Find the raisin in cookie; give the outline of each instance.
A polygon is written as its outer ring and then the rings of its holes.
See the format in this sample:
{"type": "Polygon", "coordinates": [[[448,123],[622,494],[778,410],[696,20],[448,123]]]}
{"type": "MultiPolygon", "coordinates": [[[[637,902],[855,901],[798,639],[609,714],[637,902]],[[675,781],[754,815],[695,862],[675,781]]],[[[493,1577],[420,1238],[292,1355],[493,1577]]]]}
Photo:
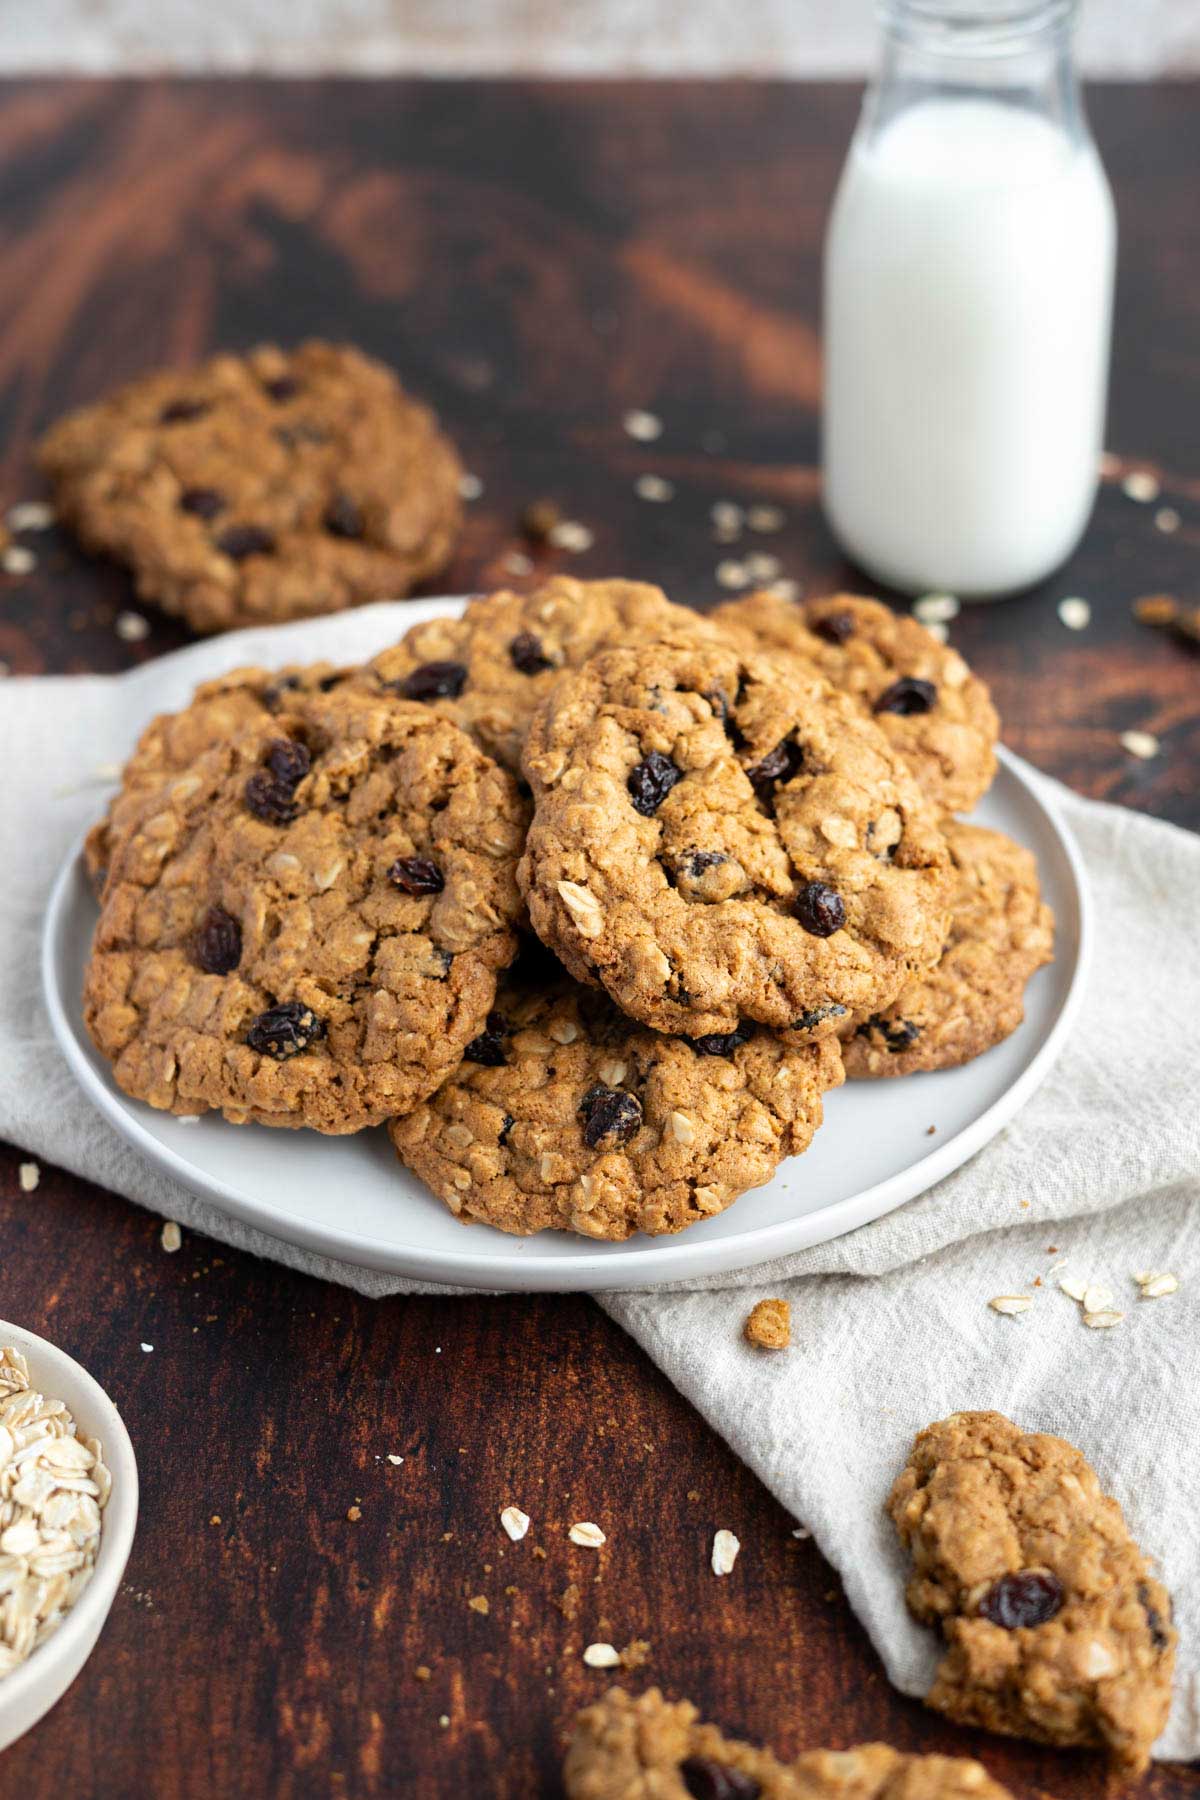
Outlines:
{"type": "Polygon", "coordinates": [[[327,691],[347,678],[346,673],[327,663],[269,671],[247,666],[200,685],[188,705],[176,713],[157,715],[144,730],[121,773],[120,785],[104,817],[89,831],[84,848],[85,866],[97,898],[102,894],[113,845],[123,835],[127,823],[139,816],[145,797],[191,765],[205,751],[235,736],[240,730],[278,711],[288,693],[327,691]]]}
{"type": "Polygon", "coordinates": [[[1134,1774],[1148,1765],[1151,1746],[1167,1722],[1176,1636],[1169,1597],[1130,1535],[1117,1502],[1103,1493],[1096,1475],[1076,1448],[1055,1436],[1025,1433],[997,1412],[959,1413],[920,1432],[887,1507],[915,1562],[906,1598],[917,1620],[940,1626],[948,1646],[926,1703],[960,1722],[1054,1744],[1105,1747],[1119,1768],[1134,1774]]]}
{"type": "Polygon", "coordinates": [[[539,946],[501,980],[494,1010],[460,1067],[432,1099],[388,1127],[400,1158],[464,1221],[478,1220],[519,1235],[557,1227],[602,1240],[674,1232],[723,1210],[744,1190],[767,1182],[782,1158],[805,1150],[822,1118],[822,1094],[844,1080],[836,1039],[790,1049],[765,1030],[719,1046],[701,1046],[646,1030],[621,1014],[601,992],[572,982],[539,946]]]}
{"type": "Polygon", "coordinates": [[[40,464],[55,484],[57,509],[88,549],[112,556],[132,568],[139,594],[205,632],[329,613],[407,591],[443,567],[453,546],[460,520],[459,461],[428,410],[407,396],[390,370],[352,348],[312,341],[289,353],[263,346],[244,357],[221,354],[189,373],[164,371],[145,376],[56,424],[39,445],[40,464]]]}
{"type": "Polygon", "coordinates": [[[474,599],[461,616],[435,619],[412,626],[400,644],[378,656],[368,665],[367,675],[381,686],[453,719],[508,769],[518,771],[523,743],[531,717],[563,671],[576,668],[601,649],[650,641],[720,641],[721,632],[698,614],[670,602],[658,587],[625,580],[581,581],[560,575],[527,595],[504,590],[474,599]]]}
{"type": "Polygon", "coordinates": [[[1036,863],[1030,852],[1001,834],[950,819],[941,823],[954,870],[949,939],[937,964],[917,975],[888,1007],[857,1022],[842,1047],[848,1076],[859,1078],[887,1077],[956,1066],[978,1056],[1008,1036],[1022,1023],[1027,980],[1053,955],[1053,913],[1040,897],[1036,863]]]}
{"type": "Polygon", "coordinates": [[[514,874],[527,812],[514,781],[450,723],[401,702],[344,688],[330,693],[291,691],[284,705],[199,755],[187,769],[148,791],[111,846],[111,863],[84,991],[85,1023],[124,1091],[154,1106],[184,1114],[220,1109],[228,1119],[349,1133],[404,1110],[436,1089],[486,1022],[499,970],[512,958],[520,902],[514,874]]]}
{"type": "Polygon", "coordinates": [[[971,672],[958,652],[943,645],[914,618],[898,614],[878,601],[842,594],[793,603],[761,591],[722,605],[711,615],[722,627],[743,630],[764,647],[785,648],[813,660],[832,684],[852,697],[875,718],[894,748],[901,753],[940,814],[970,810],[992,783],[999,721],[985,684],[971,672]]]}
{"type": "Polygon", "coordinates": [[[908,770],[873,724],[799,658],[714,644],[645,646],[603,653],[559,682],[531,725],[523,764],[534,789],[535,815],[519,872],[535,929],[578,979],[603,985],[622,1009],[655,1029],[696,1038],[734,1032],[751,1019],[787,1031],[794,1042],[837,1030],[839,1019],[887,1006],[912,974],[937,959],[947,929],[948,853],[935,820],[908,770]]]}
{"type": "Polygon", "coordinates": [[[843,1751],[809,1750],[787,1763],[747,1743],[725,1738],[716,1727],[701,1722],[691,1702],[668,1702],[655,1687],[635,1699],[617,1687],[577,1716],[566,1754],[564,1780],[568,1800],[1003,1800],[1008,1791],[992,1780],[980,1763],[969,1759],[904,1754],[878,1742],[843,1751]]]}

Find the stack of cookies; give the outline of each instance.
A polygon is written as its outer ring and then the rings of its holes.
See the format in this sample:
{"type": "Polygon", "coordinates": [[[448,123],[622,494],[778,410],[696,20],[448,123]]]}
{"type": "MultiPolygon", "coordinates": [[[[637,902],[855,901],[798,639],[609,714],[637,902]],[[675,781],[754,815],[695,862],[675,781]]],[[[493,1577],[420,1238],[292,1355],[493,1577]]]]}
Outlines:
{"type": "Polygon", "coordinates": [[[521,1234],[557,1227],[604,1239],[676,1231],[715,1214],[807,1147],[822,1118],[822,1096],[844,1080],[947,1067],[981,1053],[1020,1023],[1024,982],[1051,953],[1051,923],[1027,852],[952,815],[973,805],[991,780],[998,721],[982,682],[916,622],[849,596],[796,605],[758,594],[703,618],[640,582],[555,579],[531,594],[495,593],[414,629],[362,669],[241,670],[201,688],[188,708],[149,725],[86,852],[102,906],[83,997],[88,1028],[127,1093],[169,1111],[346,1134],[386,1121],[398,1155],[457,1216],[521,1234]]]}

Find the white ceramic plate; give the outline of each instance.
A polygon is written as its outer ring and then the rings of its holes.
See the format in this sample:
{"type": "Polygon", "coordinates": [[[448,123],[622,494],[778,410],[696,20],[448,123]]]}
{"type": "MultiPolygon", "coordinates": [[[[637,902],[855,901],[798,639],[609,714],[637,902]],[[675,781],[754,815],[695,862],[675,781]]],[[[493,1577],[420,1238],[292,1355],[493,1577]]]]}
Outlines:
{"type": "MultiPolygon", "coordinates": [[[[129,1099],[117,1089],[81,1024],[82,974],[97,913],[77,851],[66,862],[52,891],[43,937],[43,982],[53,1030],[84,1091],[116,1131],[168,1175],[230,1214],[277,1238],[356,1264],[414,1278],[499,1290],[598,1290],[636,1287],[744,1267],[836,1237],[905,1203],[959,1166],[999,1132],[1041,1083],[1063,1042],[1080,995],[1088,931],[1084,876],[1074,847],[1020,760],[1002,749],[997,781],[973,817],[1033,849],[1057,924],[1057,958],[1028,987],[1026,1022],[1012,1038],[962,1069],[874,1083],[850,1083],[826,1098],[826,1121],[806,1155],[785,1162],[768,1185],[744,1195],[726,1212],[673,1238],[644,1238],[607,1246],[556,1232],[516,1239],[479,1224],[461,1225],[396,1159],[382,1128],[347,1138],[229,1124],[214,1115],[189,1125],[129,1099]]],[[[428,614],[451,607],[427,602],[428,614]]]]}

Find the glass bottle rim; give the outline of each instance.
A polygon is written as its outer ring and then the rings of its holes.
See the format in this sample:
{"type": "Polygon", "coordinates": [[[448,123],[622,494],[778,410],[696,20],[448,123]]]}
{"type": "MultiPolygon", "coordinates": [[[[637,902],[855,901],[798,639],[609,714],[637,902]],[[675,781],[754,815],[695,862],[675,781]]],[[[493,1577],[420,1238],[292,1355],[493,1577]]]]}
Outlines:
{"type": "Polygon", "coordinates": [[[877,0],[877,13],[887,33],[926,50],[951,55],[1010,54],[1028,47],[1030,40],[1068,27],[1077,8],[1077,0],[877,0]]]}

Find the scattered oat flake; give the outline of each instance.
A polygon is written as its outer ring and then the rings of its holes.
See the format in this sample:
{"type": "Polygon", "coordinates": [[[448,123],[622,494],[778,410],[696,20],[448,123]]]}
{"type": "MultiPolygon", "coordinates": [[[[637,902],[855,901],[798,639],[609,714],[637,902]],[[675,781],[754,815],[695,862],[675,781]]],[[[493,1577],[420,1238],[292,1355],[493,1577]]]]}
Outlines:
{"type": "Polygon", "coordinates": [[[152,1353],[154,1348],[152,1344],[143,1341],[140,1345],[141,1350],[145,1353],[152,1353]]]}
{"type": "Polygon", "coordinates": [[[1123,491],[1128,498],[1138,503],[1153,503],[1159,496],[1162,489],[1157,478],[1146,470],[1135,470],[1126,477],[1122,484],[1123,491]]]}
{"type": "Polygon", "coordinates": [[[1086,1313],[1099,1313],[1112,1307],[1115,1297],[1111,1289],[1103,1283],[1091,1283],[1085,1289],[1082,1302],[1086,1313]]]}
{"type": "Polygon", "coordinates": [[[639,477],[635,483],[635,492],[640,499],[655,503],[666,503],[674,498],[676,489],[672,483],[653,473],[647,473],[639,477]]]}
{"type": "Polygon", "coordinates": [[[1005,1316],[1017,1316],[1030,1310],[1033,1304],[1032,1297],[1028,1295],[1000,1295],[989,1300],[988,1304],[990,1308],[1005,1316]]]}
{"type": "Polygon", "coordinates": [[[716,567],[716,579],[719,585],[728,589],[739,589],[748,586],[751,579],[744,563],[733,559],[725,559],[716,567]]]}
{"type": "Polygon", "coordinates": [[[805,1526],[799,1526],[792,1529],[791,1535],[795,1539],[803,1541],[811,1539],[812,1535],[811,1529],[805,1526]]]}
{"type": "Polygon", "coordinates": [[[1155,513],[1154,522],[1157,529],[1165,534],[1172,534],[1179,529],[1181,522],[1181,517],[1178,511],[1171,507],[1162,507],[1155,513]]]}
{"type": "Polygon", "coordinates": [[[594,533],[579,521],[564,520],[552,527],[547,536],[547,541],[555,547],[574,553],[586,552],[594,544],[594,533]]]}
{"type": "Polygon", "coordinates": [[[6,521],[10,530],[15,532],[28,531],[42,531],[50,528],[55,523],[55,514],[52,506],[43,501],[26,501],[15,504],[8,512],[6,521]]]}
{"type": "Polygon", "coordinates": [[[931,593],[919,597],[913,604],[912,610],[915,617],[923,624],[927,626],[937,623],[945,624],[954,619],[960,612],[960,602],[956,596],[942,593],[931,593]]]}
{"type": "Polygon", "coordinates": [[[501,1512],[499,1516],[503,1528],[511,1540],[515,1542],[521,1541],[528,1531],[531,1518],[515,1505],[508,1505],[501,1512]]]}
{"type": "Polygon", "coordinates": [[[181,1228],[177,1222],[168,1220],[163,1225],[160,1239],[162,1249],[168,1253],[175,1253],[181,1248],[182,1238],[181,1228]]]}
{"type": "Polygon", "coordinates": [[[403,1456],[393,1453],[388,1453],[386,1457],[387,1462],[393,1466],[398,1466],[402,1465],[404,1460],[403,1456]]]}
{"type": "Polygon", "coordinates": [[[449,1727],[450,1723],[449,1715],[445,1714],[439,1715],[438,1722],[439,1726],[444,1729],[449,1727]]]}
{"type": "Polygon", "coordinates": [[[1077,1302],[1083,1302],[1090,1283],[1079,1277],[1068,1275],[1061,1276],[1058,1284],[1061,1291],[1071,1299],[1077,1302]]]}
{"type": "Polygon", "coordinates": [[[779,576],[781,571],[781,564],[776,556],[760,552],[753,552],[746,557],[744,566],[751,579],[756,582],[765,582],[773,580],[779,576]]]}
{"type": "Polygon", "coordinates": [[[746,517],[746,521],[752,531],[763,533],[773,533],[782,529],[785,523],[785,515],[780,508],[769,505],[756,505],[749,508],[746,517]]]}
{"type": "Polygon", "coordinates": [[[717,500],[710,509],[710,517],[713,523],[718,529],[736,532],[740,530],[745,516],[743,508],[736,503],[726,500],[717,500]]]}
{"type": "Polygon", "coordinates": [[[506,572],[511,575],[520,577],[532,573],[534,566],[532,559],[523,552],[511,552],[505,557],[503,566],[506,572]]]}
{"type": "Polygon", "coordinates": [[[1135,729],[1126,731],[1120,734],[1120,741],[1124,749],[1131,755],[1141,760],[1150,760],[1160,752],[1160,741],[1153,733],[1135,729]]]}
{"type": "Polygon", "coordinates": [[[129,642],[143,641],[148,635],[150,627],[146,619],[140,614],[130,611],[123,611],[117,617],[115,624],[116,635],[124,641],[129,642]]]}
{"type": "Polygon", "coordinates": [[[587,1646],[582,1653],[582,1659],[587,1666],[594,1668],[610,1668],[618,1666],[621,1660],[619,1653],[611,1643],[594,1643],[587,1646]]]}
{"type": "Polygon", "coordinates": [[[38,1187],[41,1174],[40,1167],[35,1161],[27,1161],[20,1164],[18,1170],[19,1186],[23,1192],[31,1193],[38,1187]]]}
{"type": "Polygon", "coordinates": [[[1141,1291],[1141,1299],[1151,1299],[1165,1297],[1176,1292],[1180,1285],[1178,1277],[1169,1272],[1161,1272],[1137,1277],[1141,1291]]]}
{"type": "Polygon", "coordinates": [[[1104,1329],[1114,1327],[1123,1320],[1125,1314],[1116,1310],[1105,1309],[1100,1311],[1091,1312],[1085,1311],[1084,1316],[1084,1324],[1088,1327],[1094,1329],[1104,1329]]]}
{"type": "Polygon", "coordinates": [[[465,472],[459,478],[458,491],[461,498],[466,501],[473,501],[481,497],[484,491],[484,485],[481,479],[475,473],[465,472]]]}
{"type": "Polygon", "coordinates": [[[428,1665],[420,1664],[415,1667],[414,1672],[414,1678],[422,1682],[428,1682],[431,1678],[431,1670],[428,1665]]]}
{"type": "Polygon", "coordinates": [[[775,598],[788,603],[798,600],[804,591],[801,583],[795,579],[784,577],[770,582],[767,586],[766,591],[775,598]]]}
{"type": "Polygon", "coordinates": [[[740,1541],[732,1531],[722,1528],[715,1533],[712,1545],[711,1564],[714,1575],[723,1576],[731,1573],[741,1547],[740,1541]]]}
{"type": "Polygon", "coordinates": [[[926,631],[939,643],[945,645],[949,638],[949,627],[942,621],[933,621],[925,626],[926,631]]]}
{"type": "Polygon", "coordinates": [[[1076,596],[1067,596],[1058,602],[1057,611],[1061,622],[1069,629],[1077,631],[1086,629],[1091,620],[1091,605],[1086,599],[1076,596]]]}
{"type": "Polygon", "coordinates": [[[3,551],[0,562],[5,573],[16,576],[27,575],[35,569],[37,559],[29,549],[20,545],[12,545],[3,551]]]}
{"type": "Polygon", "coordinates": [[[661,419],[653,413],[642,409],[631,409],[625,413],[622,421],[625,432],[632,438],[641,442],[655,441],[662,433],[663,427],[661,419]]]}
{"type": "Polygon", "coordinates": [[[572,1524],[568,1531],[569,1540],[580,1547],[599,1548],[607,1542],[606,1535],[598,1525],[592,1522],[585,1521],[572,1524]]]}

